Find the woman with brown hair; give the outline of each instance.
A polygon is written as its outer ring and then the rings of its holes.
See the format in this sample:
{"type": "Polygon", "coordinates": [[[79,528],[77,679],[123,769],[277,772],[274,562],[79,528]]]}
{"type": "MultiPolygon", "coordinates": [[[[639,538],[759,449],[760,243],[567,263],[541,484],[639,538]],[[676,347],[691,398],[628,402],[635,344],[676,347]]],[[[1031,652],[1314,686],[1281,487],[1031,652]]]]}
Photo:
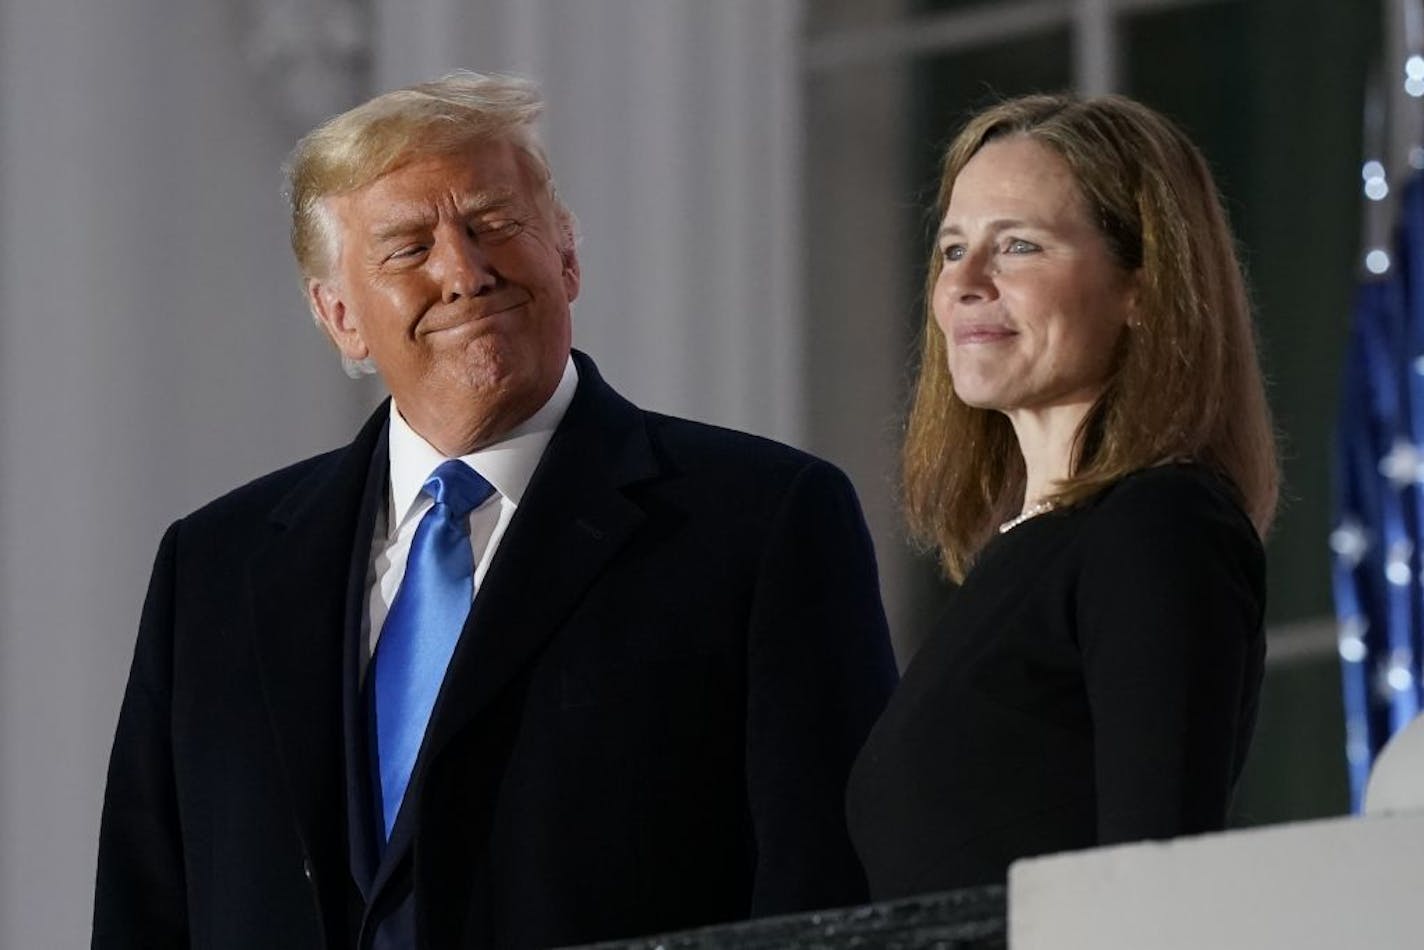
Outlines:
{"type": "Polygon", "coordinates": [[[847,807],[854,837],[876,899],[1002,881],[1009,863],[1021,856],[1220,829],[1252,732],[1263,663],[1264,537],[1275,508],[1278,476],[1273,435],[1255,350],[1250,310],[1233,240],[1207,164],[1186,137],[1162,115],[1122,97],[1031,96],[999,103],[971,119],[945,155],[937,208],[940,223],[929,268],[923,354],[904,447],[904,495],[911,529],[936,551],[956,590],[868,740],[851,776],[847,807]]]}

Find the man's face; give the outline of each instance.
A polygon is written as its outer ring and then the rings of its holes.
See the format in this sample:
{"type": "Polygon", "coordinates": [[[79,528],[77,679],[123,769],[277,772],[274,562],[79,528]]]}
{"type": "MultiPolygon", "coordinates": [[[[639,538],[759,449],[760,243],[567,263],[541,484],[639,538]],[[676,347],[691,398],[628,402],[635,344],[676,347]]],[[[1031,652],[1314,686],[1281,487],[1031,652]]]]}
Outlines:
{"type": "Polygon", "coordinates": [[[570,305],[579,290],[579,271],[571,234],[559,221],[549,189],[531,155],[509,141],[492,141],[453,153],[415,158],[357,191],[326,199],[338,246],[330,277],[308,281],[316,314],[345,357],[372,360],[408,423],[443,453],[456,456],[498,437],[530,416],[551,396],[563,372],[571,344],[570,305]]]}

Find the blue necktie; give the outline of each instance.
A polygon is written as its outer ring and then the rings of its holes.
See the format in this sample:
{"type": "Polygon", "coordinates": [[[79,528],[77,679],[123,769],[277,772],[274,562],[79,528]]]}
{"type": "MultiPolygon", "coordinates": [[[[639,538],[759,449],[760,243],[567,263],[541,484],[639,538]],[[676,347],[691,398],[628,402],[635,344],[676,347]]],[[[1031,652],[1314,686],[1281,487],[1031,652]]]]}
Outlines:
{"type": "Polygon", "coordinates": [[[482,477],[459,459],[441,463],[422,488],[436,501],[416,529],[402,581],[380,634],[373,659],[375,733],[385,840],[389,840],[449,661],[472,605],[474,567],[467,516],[495,491],[482,477]]]}

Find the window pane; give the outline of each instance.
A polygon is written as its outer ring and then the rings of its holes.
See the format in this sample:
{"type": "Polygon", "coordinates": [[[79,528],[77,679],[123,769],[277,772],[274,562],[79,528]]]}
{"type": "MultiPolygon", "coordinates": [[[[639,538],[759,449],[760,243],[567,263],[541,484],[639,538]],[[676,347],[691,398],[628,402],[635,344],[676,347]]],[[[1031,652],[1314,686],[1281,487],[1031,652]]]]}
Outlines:
{"type": "Polygon", "coordinates": [[[984,0],[914,0],[908,5],[915,14],[928,13],[956,12],[968,9],[986,9],[992,6],[1005,7],[1012,6],[1014,3],[1001,1],[995,5],[984,0]]]}
{"type": "Polygon", "coordinates": [[[823,33],[892,24],[902,20],[906,4],[905,0],[804,0],[805,34],[813,37],[823,33]]]}
{"type": "Polygon", "coordinates": [[[1124,17],[1121,22],[1121,61],[1125,92],[1174,118],[1209,158],[1236,225],[1243,209],[1240,200],[1250,176],[1250,112],[1242,107],[1242,94],[1251,81],[1247,12],[1243,3],[1232,2],[1190,7],[1173,11],[1124,17]]]}
{"type": "Polygon", "coordinates": [[[911,105],[913,122],[909,151],[910,175],[918,188],[921,208],[928,209],[936,190],[939,160],[945,147],[972,112],[1000,98],[1034,92],[1057,91],[1066,88],[1071,80],[1071,38],[1068,29],[1058,29],[1008,42],[944,56],[924,57],[914,64],[911,105]]]}
{"type": "Polygon", "coordinates": [[[1331,504],[1331,450],[1339,393],[1339,377],[1358,252],[1363,81],[1371,51],[1378,48],[1378,10],[1365,17],[1347,5],[1319,4],[1308,18],[1290,3],[1223,2],[1124,19],[1126,91],[1176,118],[1200,146],[1217,174],[1243,253],[1256,307],[1272,405],[1283,438],[1285,489],[1276,527],[1268,547],[1268,620],[1273,623],[1331,614],[1327,539],[1331,504]]]}

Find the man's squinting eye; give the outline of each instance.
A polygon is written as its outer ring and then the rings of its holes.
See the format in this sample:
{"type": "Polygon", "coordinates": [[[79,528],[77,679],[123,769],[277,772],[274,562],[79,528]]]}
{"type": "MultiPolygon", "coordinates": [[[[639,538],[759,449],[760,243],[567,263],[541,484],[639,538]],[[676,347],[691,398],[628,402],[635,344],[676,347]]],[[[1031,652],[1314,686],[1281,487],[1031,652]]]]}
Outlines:
{"type": "Polygon", "coordinates": [[[523,220],[510,218],[483,222],[475,226],[474,230],[479,236],[499,240],[506,239],[513,236],[523,229],[523,220]]]}

